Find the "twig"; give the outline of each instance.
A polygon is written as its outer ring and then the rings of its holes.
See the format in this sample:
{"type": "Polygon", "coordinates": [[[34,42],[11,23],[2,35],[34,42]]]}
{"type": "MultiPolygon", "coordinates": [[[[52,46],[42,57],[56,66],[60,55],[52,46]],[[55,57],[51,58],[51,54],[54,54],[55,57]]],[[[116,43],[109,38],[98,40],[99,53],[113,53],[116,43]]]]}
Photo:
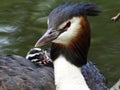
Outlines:
{"type": "Polygon", "coordinates": [[[110,20],[114,21],[118,21],[120,18],[120,14],[119,12],[116,16],[112,17],[112,19],[110,20]]]}

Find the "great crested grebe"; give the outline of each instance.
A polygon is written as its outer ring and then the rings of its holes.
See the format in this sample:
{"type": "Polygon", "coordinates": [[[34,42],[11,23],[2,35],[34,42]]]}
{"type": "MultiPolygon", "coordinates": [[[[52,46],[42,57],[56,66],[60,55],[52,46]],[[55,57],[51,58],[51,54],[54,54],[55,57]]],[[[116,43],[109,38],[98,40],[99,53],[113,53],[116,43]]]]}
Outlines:
{"type": "Polygon", "coordinates": [[[50,54],[51,54],[50,56],[53,61],[54,69],[55,80],[56,90],[90,90],[90,89],[86,83],[86,82],[81,71],[81,67],[86,64],[87,60],[87,56],[90,44],[90,28],[89,23],[87,19],[87,16],[96,16],[98,15],[100,11],[99,10],[96,6],[95,4],[87,3],[73,4],[75,3],[66,3],[54,9],[50,14],[48,18],[48,30],[38,41],[35,46],[35,47],[39,47],[44,45],[49,42],[52,42],[51,50],[50,54]]]}

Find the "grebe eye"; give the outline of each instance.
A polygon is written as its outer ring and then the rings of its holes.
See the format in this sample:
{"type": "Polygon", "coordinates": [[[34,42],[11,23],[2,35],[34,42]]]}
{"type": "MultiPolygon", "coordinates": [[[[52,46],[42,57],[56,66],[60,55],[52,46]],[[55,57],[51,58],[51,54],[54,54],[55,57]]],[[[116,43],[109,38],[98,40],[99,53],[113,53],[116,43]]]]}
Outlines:
{"type": "Polygon", "coordinates": [[[64,28],[69,28],[71,26],[71,22],[70,21],[68,22],[67,23],[64,28]]]}

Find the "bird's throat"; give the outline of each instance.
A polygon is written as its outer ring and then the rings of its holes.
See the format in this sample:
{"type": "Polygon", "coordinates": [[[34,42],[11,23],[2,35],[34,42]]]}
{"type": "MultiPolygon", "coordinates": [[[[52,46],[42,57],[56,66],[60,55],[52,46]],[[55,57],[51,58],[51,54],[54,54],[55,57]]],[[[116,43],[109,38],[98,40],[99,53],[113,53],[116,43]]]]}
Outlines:
{"type": "Polygon", "coordinates": [[[65,47],[64,45],[58,44],[53,43],[52,45],[51,52],[51,58],[54,62],[60,55],[63,55],[66,59],[67,60],[71,63],[78,67],[80,67],[85,64],[86,64],[87,60],[86,53],[85,55],[82,51],[82,48],[76,45],[79,45],[74,43],[74,45],[69,47],[65,47]]]}
{"type": "Polygon", "coordinates": [[[81,72],[81,69],[77,67],[69,62],[68,61],[64,56],[60,55],[54,62],[54,68],[55,78],[56,90],[90,90],[87,85],[85,80],[81,72]]]}

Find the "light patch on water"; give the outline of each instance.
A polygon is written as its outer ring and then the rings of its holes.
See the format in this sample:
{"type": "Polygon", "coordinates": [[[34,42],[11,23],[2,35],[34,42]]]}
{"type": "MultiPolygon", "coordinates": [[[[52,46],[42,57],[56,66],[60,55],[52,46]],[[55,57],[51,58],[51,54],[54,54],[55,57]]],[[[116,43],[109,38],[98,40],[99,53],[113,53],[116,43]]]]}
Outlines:
{"type": "Polygon", "coordinates": [[[3,32],[8,33],[12,32],[16,30],[16,27],[12,26],[0,26],[0,32],[3,32]]]}
{"type": "Polygon", "coordinates": [[[10,43],[7,37],[6,39],[5,37],[3,38],[0,37],[1,38],[0,41],[0,48],[6,45],[9,45],[10,43]]]}

